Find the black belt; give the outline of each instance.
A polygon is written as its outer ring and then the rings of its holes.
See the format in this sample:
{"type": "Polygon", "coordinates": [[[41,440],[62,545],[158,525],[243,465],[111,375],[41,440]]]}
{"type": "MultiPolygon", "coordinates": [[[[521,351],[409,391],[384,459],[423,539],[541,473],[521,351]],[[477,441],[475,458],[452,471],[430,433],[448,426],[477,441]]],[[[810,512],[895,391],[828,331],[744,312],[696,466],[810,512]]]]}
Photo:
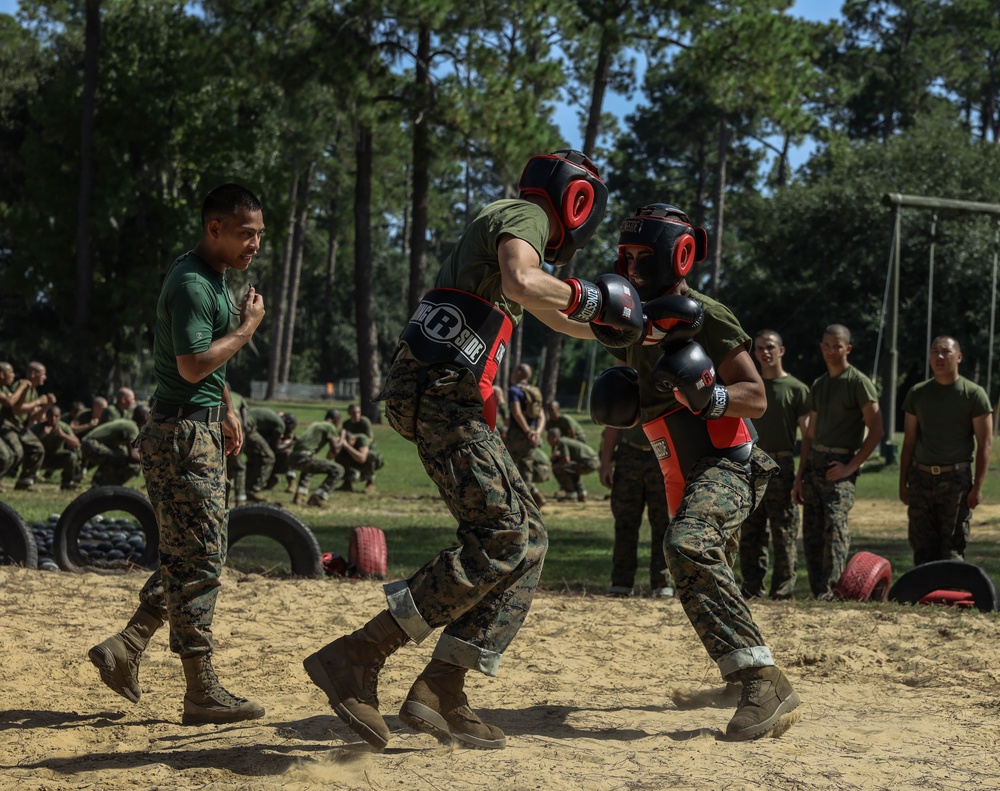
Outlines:
{"type": "Polygon", "coordinates": [[[640,451],[647,452],[651,451],[652,449],[651,445],[647,444],[642,444],[634,442],[624,438],[620,438],[619,442],[624,445],[629,447],[640,451]]]}
{"type": "Polygon", "coordinates": [[[222,404],[211,407],[187,403],[181,404],[162,402],[157,400],[153,402],[152,413],[152,419],[159,421],[182,419],[200,422],[211,423],[221,422],[226,414],[226,405],[222,404]]]}
{"type": "Polygon", "coordinates": [[[965,469],[971,466],[971,462],[964,462],[948,465],[927,465],[915,462],[916,469],[935,475],[965,469]]]}

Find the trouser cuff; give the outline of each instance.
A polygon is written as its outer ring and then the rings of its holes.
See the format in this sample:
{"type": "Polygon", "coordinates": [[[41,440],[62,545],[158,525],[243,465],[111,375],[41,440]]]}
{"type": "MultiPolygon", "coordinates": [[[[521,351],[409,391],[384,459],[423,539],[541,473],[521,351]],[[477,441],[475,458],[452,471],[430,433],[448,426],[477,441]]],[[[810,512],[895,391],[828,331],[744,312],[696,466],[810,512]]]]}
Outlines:
{"type": "Polygon", "coordinates": [[[443,632],[432,654],[433,658],[464,668],[475,670],[489,676],[496,677],[503,654],[484,649],[443,632]]]}
{"type": "Polygon", "coordinates": [[[412,596],[406,580],[394,581],[383,586],[386,596],[388,609],[392,616],[410,639],[419,644],[430,634],[432,628],[419,613],[412,596]]]}
{"type": "Polygon", "coordinates": [[[768,646],[755,646],[735,650],[721,657],[717,662],[721,674],[724,678],[735,672],[745,669],[771,666],[775,664],[768,646]]]}

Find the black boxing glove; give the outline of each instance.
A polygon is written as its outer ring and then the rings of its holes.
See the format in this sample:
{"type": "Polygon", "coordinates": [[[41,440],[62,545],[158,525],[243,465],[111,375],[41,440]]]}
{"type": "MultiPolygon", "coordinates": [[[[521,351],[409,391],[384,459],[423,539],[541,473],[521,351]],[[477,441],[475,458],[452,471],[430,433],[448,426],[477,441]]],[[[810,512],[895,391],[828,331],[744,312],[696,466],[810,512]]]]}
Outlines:
{"type": "Polygon", "coordinates": [[[687,296],[671,294],[654,299],[644,304],[643,309],[646,320],[645,334],[643,345],[658,343],[664,345],[691,339],[699,333],[704,323],[704,313],[701,304],[687,296]]]}
{"type": "Polygon", "coordinates": [[[627,366],[615,366],[604,371],[595,379],[590,400],[590,412],[592,420],[597,424],[621,428],[629,428],[637,423],[641,414],[640,395],[637,370],[627,366]]]}
{"type": "Polygon", "coordinates": [[[638,342],[645,332],[645,321],[638,296],[630,282],[617,274],[606,273],[598,276],[594,282],[576,279],[566,280],[573,290],[569,307],[561,311],[572,320],[589,323],[598,341],[609,348],[623,348],[638,342]]]}
{"type": "Polygon", "coordinates": [[[721,418],[725,413],[729,402],[728,390],[717,382],[713,363],[699,343],[690,340],[679,347],[660,356],[653,369],[654,386],[662,392],[673,391],[676,398],[693,413],[707,420],[721,418]]]}

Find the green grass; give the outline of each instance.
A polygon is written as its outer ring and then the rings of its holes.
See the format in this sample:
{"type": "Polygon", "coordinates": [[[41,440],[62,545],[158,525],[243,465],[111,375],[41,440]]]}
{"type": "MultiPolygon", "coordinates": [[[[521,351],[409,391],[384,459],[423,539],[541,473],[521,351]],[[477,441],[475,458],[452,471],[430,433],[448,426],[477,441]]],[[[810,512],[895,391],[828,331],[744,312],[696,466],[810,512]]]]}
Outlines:
{"type": "MultiPolygon", "coordinates": [[[[386,532],[388,551],[388,571],[391,578],[407,577],[440,550],[455,543],[455,522],[423,470],[414,446],[398,436],[385,422],[374,426],[377,443],[387,462],[378,475],[378,495],[334,493],[326,510],[290,506],[291,497],[279,486],[269,494],[311,528],[323,550],[347,556],[351,533],[357,526],[372,525],[386,532]]],[[[602,593],[609,585],[614,526],[604,489],[594,475],[586,479],[592,502],[580,504],[549,504],[543,511],[550,544],[541,581],[543,589],[602,593]]],[[[905,507],[898,500],[898,466],[887,467],[877,458],[866,464],[858,481],[857,502],[852,513],[852,552],[867,550],[888,558],[892,562],[894,579],[913,566],[906,535],[905,507]],[[870,510],[888,515],[884,520],[868,518],[870,510]]],[[[244,571],[280,575],[288,573],[288,561],[281,546],[267,539],[249,538],[231,547],[229,564],[244,571]]],[[[6,491],[3,499],[30,523],[61,512],[75,495],[59,492],[56,483],[45,483],[37,493],[6,491]]],[[[1000,580],[1000,516],[989,518],[977,511],[967,557],[1000,580]]],[[[322,418],[329,403],[268,403],[273,408],[296,413],[300,428],[322,418]]],[[[649,527],[644,521],[640,537],[640,553],[636,584],[642,591],[648,589],[649,527]]],[[[995,459],[984,489],[985,503],[1000,503],[1000,463],[995,459]]],[[[600,430],[584,415],[569,412],[583,424],[594,447],[599,443],[600,430]]],[[[796,596],[805,598],[809,592],[800,548],[796,596]]],[[[558,486],[552,481],[540,486],[547,495],[553,493],[558,486]]],[[[134,479],[130,484],[141,489],[142,479],[134,479]]]]}

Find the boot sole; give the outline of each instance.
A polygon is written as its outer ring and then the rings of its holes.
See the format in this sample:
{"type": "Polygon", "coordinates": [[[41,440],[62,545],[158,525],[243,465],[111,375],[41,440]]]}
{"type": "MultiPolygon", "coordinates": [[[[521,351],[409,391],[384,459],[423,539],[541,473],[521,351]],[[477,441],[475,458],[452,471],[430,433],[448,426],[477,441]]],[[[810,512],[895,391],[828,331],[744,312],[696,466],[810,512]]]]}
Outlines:
{"type": "Polygon", "coordinates": [[[183,713],[181,724],[185,726],[191,726],[209,724],[228,724],[232,723],[259,719],[264,716],[265,711],[262,707],[258,710],[255,710],[245,715],[237,716],[228,716],[223,713],[215,714],[195,714],[183,713]]]}
{"type": "Polygon", "coordinates": [[[141,693],[137,694],[118,683],[118,667],[111,652],[99,644],[88,651],[88,657],[94,666],[98,669],[102,682],[113,691],[134,703],[138,703],[141,693]]]}
{"type": "Polygon", "coordinates": [[[746,741],[764,736],[777,725],[782,716],[795,710],[802,703],[798,693],[793,690],[790,696],[780,703],[774,714],[766,720],[753,727],[754,728],[731,733],[727,730],[726,736],[728,740],[737,741],[746,741]]]}
{"type": "Polygon", "coordinates": [[[436,711],[418,702],[412,701],[405,701],[398,715],[402,722],[414,730],[431,734],[441,742],[448,744],[457,741],[464,745],[480,749],[503,749],[507,743],[505,737],[493,740],[480,738],[460,731],[452,730],[447,721],[436,711]]]}
{"type": "Polygon", "coordinates": [[[303,662],[303,666],[313,683],[327,695],[329,704],[342,722],[370,745],[380,751],[385,749],[388,741],[357,718],[345,707],[324,668],[318,652],[306,658],[303,662]]]}

